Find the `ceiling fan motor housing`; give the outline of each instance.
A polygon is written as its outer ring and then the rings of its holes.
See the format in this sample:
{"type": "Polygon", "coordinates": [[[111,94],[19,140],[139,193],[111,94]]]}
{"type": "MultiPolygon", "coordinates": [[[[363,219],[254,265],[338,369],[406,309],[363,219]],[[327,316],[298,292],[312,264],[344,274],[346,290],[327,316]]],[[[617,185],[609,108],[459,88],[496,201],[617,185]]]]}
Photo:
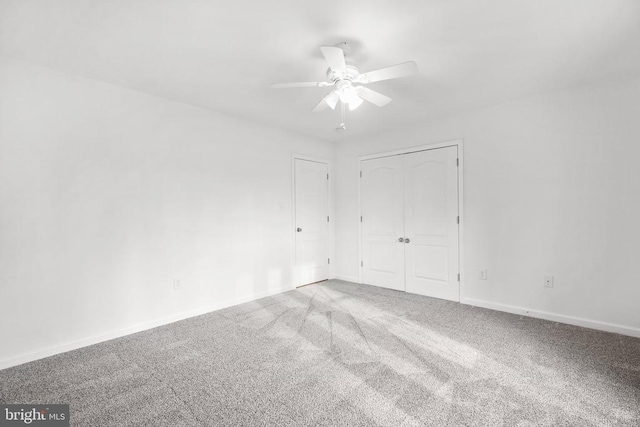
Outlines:
{"type": "Polygon", "coordinates": [[[329,68],[326,73],[328,79],[334,83],[337,83],[343,80],[354,81],[360,74],[360,70],[357,66],[348,64],[346,66],[346,70],[342,72],[338,72],[333,70],[329,68]]]}

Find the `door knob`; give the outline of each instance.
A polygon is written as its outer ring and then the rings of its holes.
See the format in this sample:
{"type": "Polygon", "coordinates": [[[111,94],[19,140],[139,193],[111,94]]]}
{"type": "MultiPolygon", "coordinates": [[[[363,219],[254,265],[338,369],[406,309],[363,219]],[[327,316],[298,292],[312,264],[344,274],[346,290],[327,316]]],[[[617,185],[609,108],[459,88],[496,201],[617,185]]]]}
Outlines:
{"type": "Polygon", "coordinates": [[[410,239],[409,238],[405,238],[404,244],[405,243],[410,243],[410,239]]]}
{"type": "Polygon", "coordinates": [[[401,236],[399,239],[398,237],[398,242],[403,243],[404,241],[404,240],[401,236]]]}
{"type": "Polygon", "coordinates": [[[302,230],[303,229],[299,227],[295,230],[298,232],[301,232],[302,230]]]}

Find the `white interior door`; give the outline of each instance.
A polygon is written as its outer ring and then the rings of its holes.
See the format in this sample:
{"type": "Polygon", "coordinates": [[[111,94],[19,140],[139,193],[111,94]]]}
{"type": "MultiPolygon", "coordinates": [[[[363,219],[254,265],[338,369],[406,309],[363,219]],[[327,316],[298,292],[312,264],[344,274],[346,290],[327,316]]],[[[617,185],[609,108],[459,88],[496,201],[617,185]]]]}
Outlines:
{"type": "Polygon", "coordinates": [[[387,157],[363,161],[361,165],[362,175],[361,179],[362,247],[362,277],[363,283],[399,290],[404,290],[404,244],[398,241],[404,236],[403,223],[403,189],[402,156],[387,157]]]}
{"type": "Polygon", "coordinates": [[[405,277],[406,291],[444,299],[459,301],[458,259],[458,189],[457,146],[418,152],[404,155],[404,177],[405,277]]]}
{"type": "Polygon", "coordinates": [[[295,225],[296,229],[295,250],[295,257],[297,276],[297,287],[329,279],[328,236],[328,164],[300,159],[294,159],[295,225]]]}

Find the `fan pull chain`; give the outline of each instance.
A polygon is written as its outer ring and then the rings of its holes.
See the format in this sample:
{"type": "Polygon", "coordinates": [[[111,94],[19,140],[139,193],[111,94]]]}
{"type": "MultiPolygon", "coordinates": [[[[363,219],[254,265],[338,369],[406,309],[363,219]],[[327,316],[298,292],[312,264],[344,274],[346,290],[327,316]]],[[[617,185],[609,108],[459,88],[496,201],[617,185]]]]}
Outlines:
{"type": "Polygon", "coordinates": [[[341,101],[340,103],[341,107],[341,122],[339,126],[336,129],[337,132],[342,132],[346,130],[346,105],[345,103],[341,101]]]}

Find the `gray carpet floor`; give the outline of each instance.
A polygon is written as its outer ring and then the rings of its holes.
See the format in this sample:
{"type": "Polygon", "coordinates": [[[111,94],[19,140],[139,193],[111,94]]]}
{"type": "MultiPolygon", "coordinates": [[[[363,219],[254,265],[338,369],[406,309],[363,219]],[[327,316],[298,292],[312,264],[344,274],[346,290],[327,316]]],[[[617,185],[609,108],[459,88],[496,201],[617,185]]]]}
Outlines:
{"type": "Polygon", "coordinates": [[[0,403],[70,403],[72,425],[85,426],[323,426],[640,426],[640,339],[498,312],[410,294],[338,281],[328,281],[23,365],[0,371],[0,403]]]}

